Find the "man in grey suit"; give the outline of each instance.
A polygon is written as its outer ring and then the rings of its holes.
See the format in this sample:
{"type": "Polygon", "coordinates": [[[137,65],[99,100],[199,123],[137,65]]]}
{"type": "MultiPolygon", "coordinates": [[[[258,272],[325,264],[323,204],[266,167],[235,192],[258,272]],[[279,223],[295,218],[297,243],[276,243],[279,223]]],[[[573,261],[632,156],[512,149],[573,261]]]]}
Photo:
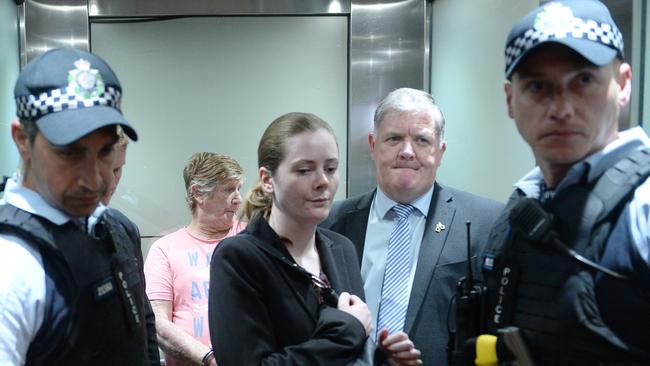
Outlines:
{"type": "MultiPolygon", "coordinates": [[[[481,252],[493,221],[502,209],[502,204],[436,183],[436,174],[447,145],[443,138],[445,120],[430,94],[416,89],[402,88],[391,92],[379,105],[374,116],[374,130],[368,137],[370,153],[375,165],[378,187],[370,192],[335,203],[328,218],[322,225],[346,236],[355,244],[361,263],[361,268],[367,302],[373,316],[373,327],[378,331],[371,336],[378,345],[395,336],[408,337],[421,353],[423,365],[447,365],[448,321],[449,306],[459,278],[467,274],[467,221],[471,221],[472,255],[476,258],[481,252]],[[404,230],[408,233],[405,248],[398,252],[396,233],[404,230]],[[406,218],[401,214],[407,210],[406,218]]],[[[476,262],[474,259],[475,273],[479,273],[476,262]]]]}

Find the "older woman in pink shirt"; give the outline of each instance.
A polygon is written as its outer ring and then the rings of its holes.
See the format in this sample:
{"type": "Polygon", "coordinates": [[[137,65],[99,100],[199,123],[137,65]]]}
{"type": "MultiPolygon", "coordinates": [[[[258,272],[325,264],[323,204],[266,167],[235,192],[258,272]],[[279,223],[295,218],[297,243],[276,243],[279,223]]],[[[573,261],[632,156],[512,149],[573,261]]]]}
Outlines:
{"type": "Polygon", "coordinates": [[[208,302],[210,257],[215,248],[222,239],[236,234],[245,227],[245,223],[239,221],[236,215],[241,203],[240,189],[243,181],[243,170],[235,160],[225,155],[204,152],[195,154],[187,163],[183,172],[187,195],[187,202],[192,214],[192,219],[189,225],[163,237],[152,245],[144,266],[147,293],[156,316],[156,325],[159,345],[165,354],[166,365],[216,365],[211,353],[208,325],[208,302]]]}

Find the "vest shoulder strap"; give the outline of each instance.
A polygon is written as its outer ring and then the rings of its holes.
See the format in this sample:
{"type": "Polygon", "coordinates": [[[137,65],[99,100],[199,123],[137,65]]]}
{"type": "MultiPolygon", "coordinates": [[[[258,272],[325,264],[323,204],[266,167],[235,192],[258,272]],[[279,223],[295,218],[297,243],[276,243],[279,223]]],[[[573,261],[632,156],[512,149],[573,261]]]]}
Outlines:
{"type": "Polygon", "coordinates": [[[42,224],[37,216],[9,204],[0,205],[0,233],[16,235],[26,240],[29,244],[34,245],[34,240],[38,240],[39,249],[44,246],[49,247],[55,247],[53,237],[49,230],[42,224]]]}
{"type": "Polygon", "coordinates": [[[646,148],[634,152],[618,162],[613,166],[606,170],[604,174],[598,179],[591,193],[602,201],[604,206],[597,221],[603,220],[610,212],[616,211],[618,207],[625,204],[630,196],[638,186],[642,184],[650,175],[650,148],[646,148]]]}

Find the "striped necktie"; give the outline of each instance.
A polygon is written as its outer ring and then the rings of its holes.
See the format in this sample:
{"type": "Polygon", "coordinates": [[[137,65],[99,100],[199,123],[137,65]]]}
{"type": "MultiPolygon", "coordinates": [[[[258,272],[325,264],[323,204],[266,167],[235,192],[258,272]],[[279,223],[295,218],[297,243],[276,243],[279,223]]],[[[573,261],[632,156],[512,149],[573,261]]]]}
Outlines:
{"type": "Polygon", "coordinates": [[[377,332],[384,328],[388,329],[390,334],[403,330],[409,298],[408,289],[408,284],[410,276],[410,241],[411,236],[409,220],[409,216],[416,207],[409,205],[397,204],[392,209],[398,216],[398,221],[391,233],[386,261],[377,326],[377,332]]]}

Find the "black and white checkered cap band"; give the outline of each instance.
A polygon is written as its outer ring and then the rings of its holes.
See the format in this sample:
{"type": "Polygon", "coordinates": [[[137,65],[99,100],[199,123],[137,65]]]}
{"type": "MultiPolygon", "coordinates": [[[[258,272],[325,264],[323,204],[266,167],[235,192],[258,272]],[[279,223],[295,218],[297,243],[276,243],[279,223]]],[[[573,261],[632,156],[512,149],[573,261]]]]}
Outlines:
{"type": "Polygon", "coordinates": [[[617,50],[623,56],[624,43],[622,34],[616,27],[606,23],[600,23],[593,20],[585,20],[578,18],[574,18],[572,23],[563,30],[554,32],[542,31],[532,28],[530,28],[522,34],[511,41],[507,46],[505,52],[506,66],[506,70],[508,70],[512,62],[518,59],[518,57],[536,45],[542,42],[554,39],[564,39],[569,38],[590,40],[604,45],[617,50]]]}
{"type": "Polygon", "coordinates": [[[46,93],[42,93],[38,96],[32,95],[21,96],[16,98],[17,116],[21,118],[37,119],[47,114],[70,109],[77,109],[98,106],[108,106],[120,110],[121,91],[111,86],[107,86],[104,92],[95,96],[85,97],[73,92],[69,94],[67,89],[54,89],[46,93]]]}

